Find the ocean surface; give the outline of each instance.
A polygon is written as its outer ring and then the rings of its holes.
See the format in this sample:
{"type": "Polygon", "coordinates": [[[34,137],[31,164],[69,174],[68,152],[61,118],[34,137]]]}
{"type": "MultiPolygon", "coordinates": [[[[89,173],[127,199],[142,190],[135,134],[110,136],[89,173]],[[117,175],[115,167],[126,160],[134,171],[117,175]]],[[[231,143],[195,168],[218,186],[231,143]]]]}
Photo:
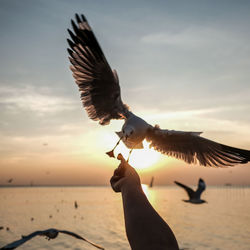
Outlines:
{"type": "MultiPolygon", "coordinates": [[[[114,193],[110,187],[30,187],[26,188],[0,188],[0,226],[4,227],[0,232],[0,247],[34,231],[52,228],[72,231],[102,246],[106,249],[115,250],[130,249],[126,238],[121,198],[120,194],[114,193]],[[73,205],[77,200],[78,208],[73,205]],[[8,232],[5,227],[9,227],[8,232]]],[[[222,249],[239,250],[250,249],[250,187],[208,187],[203,196],[208,203],[197,205],[186,203],[181,200],[187,198],[185,191],[178,187],[157,187],[149,188],[144,186],[146,195],[154,207],[158,212],[171,227],[181,248],[202,250],[203,249],[222,249]]],[[[85,249],[97,249],[84,242],[61,233],[56,239],[48,241],[43,237],[35,237],[17,249],[40,249],[72,249],[76,250],[85,249]]]]}

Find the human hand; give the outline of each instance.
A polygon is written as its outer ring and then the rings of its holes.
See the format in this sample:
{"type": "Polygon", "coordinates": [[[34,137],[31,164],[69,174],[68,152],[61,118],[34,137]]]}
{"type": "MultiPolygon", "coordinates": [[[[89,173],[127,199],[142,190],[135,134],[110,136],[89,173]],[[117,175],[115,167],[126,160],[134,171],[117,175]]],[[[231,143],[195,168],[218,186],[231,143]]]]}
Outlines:
{"type": "Polygon", "coordinates": [[[117,192],[122,192],[124,189],[131,188],[141,187],[140,177],[139,176],[134,168],[128,164],[128,163],[123,157],[120,153],[117,157],[118,160],[120,160],[120,163],[117,169],[115,169],[114,173],[110,180],[111,185],[114,191],[117,192]]]}

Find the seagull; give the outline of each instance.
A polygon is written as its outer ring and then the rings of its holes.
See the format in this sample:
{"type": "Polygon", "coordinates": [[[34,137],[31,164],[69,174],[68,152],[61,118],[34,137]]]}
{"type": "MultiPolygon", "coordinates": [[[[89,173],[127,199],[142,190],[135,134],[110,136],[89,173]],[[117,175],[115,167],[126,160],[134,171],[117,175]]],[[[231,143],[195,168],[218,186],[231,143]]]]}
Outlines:
{"type": "Polygon", "coordinates": [[[198,184],[197,190],[195,191],[193,190],[189,187],[179,182],[175,181],[175,184],[179,185],[180,187],[184,188],[187,193],[189,197],[189,200],[184,200],[182,201],[189,202],[195,204],[199,204],[207,202],[204,200],[200,199],[200,197],[202,193],[206,188],[206,185],[203,179],[200,178],[198,184]]]}
{"type": "Polygon", "coordinates": [[[114,150],[121,140],[130,151],[129,157],[133,149],[143,149],[143,142],[145,138],[154,149],[168,156],[183,160],[190,164],[194,164],[198,163],[203,166],[209,166],[220,167],[246,163],[250,160],[250,151],[229,146],[218,143],[200,136],[202,132],[188,132],[165,129],[161,129],[158,125],[153,126],[131,112],[128,106],[124,104],[121,98],[121,91],[117,71],[111,69],[99,44],[85,16],[76,14],[76,22],[71,19],[72,30],[68,29],[69,34],[71,39],[67,39],[69,46],[68,50],[71,70],[76,83],[79,88],[82,104],[91,120],[98,121],[100,125],[107,125],[113,119],[123,119],[124,123],[120,132],[116,132],[120,139],[112,150],[106,153],[111,157],[114,157],[114,150]]]}
{"type": "Polygon", "coordinates": [[[104,249],[104,248],[80,236],[75,233],[69,231],[63,230],[59,230],[52,228],[50,229],[49,229],[41,231],[36,231],[26,236],[21,236],[23,237],[19,240],[13,242],[4,246],[5,247],[0,248],[0,250],[9,249],[14,249],[25,243],[29,240],[36,236],[45,236],[47,240],[54,239],[59,235],[57,234],[62,233],[67,234],[81,240],[83,240],[95,247],[99,249],[104,249]]]}

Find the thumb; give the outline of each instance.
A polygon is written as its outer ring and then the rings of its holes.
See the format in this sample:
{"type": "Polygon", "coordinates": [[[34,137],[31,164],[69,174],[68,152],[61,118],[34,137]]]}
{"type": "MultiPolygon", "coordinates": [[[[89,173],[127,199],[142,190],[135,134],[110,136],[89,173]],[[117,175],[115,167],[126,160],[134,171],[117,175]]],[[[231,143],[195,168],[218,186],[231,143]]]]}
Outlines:
{"type": "Polygon", "coordinates": [[[121,163],[126,163],[126,161],[121,153],[119,153],[117,157],[117,159],[121,161],[121,163]]]}

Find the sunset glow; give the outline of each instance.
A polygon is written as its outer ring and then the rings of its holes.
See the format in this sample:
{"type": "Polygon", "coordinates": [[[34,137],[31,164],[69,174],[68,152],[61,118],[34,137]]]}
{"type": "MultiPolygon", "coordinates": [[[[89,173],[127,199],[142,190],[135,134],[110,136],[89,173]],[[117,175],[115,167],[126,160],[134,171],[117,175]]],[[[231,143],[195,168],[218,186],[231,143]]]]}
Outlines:
{"type": "MultiPolygon", "coordinates": [[[[152,148],[149,148],[149,142],[148,144],[145,140],[143,143],[144,147],[144,149],[137,149],[133,150],[130,156],[129,163],[137,169],[146,169],[152,167],[154,167],[154,164],[159,160],[161,155],[152,148]]],[[[125,158],[127,158],[130,150],[122,143],[120,144],[122,144],[117,150],[117,152],[121,153],[125,158]]]]}
{"type": "MultiPolygon", "coordinates": [[[[121,162],[105,154],[115,146],[119,139],[115,131],[121,131],[125,121],[112,119],[107,126],[102,126],[96,121],[91,120],[84,109],[80,98],[81,94],[69,68],[71,63],[68,58],[67,29],[71,29],[71,20],[76,12],[85,15],[111,68],[117,70],[122,101],[128,105],[131,112],[140,117],[153,126],[158,123],[161,129],[204,132],[200,136],[230,146],[250,150],[250,73],[250,34],[249,29],[250,17],[249,13],[250,3],[234,1],[214,3],[210,1],[161,1],[157,4],[151,1],[133,1],[129,2],[115,1],[101,5],[96,1],[37,1],[12,1],[1,1],[0,27],[2,32],[0,50],[1,54],[0,66],[0,142],[0,185],[67,185],[110,185],[109,181],[114,171],[121,162]],[[10,179],[14,180],[10,183],[6,182],[10,179]]],[[[142,182],[149,185],[151,177],[155,177],[157,185],[172,185],[174,180],[179,180],[189,184],[197,184],[197,178],[203,177],[211,185],[230,183],[234,185],[250,185],[250,163],[224,169],[206,168],[179,160],[149,148],[148,142],[144,142],[144,149],[133,150],[129,162],[137,170],[142,182]]],[[[114,152],[116,157],[120,153],[127,159],[130,150],[121,141],[114,152]]],[[[155,189],[148,189],[153,193],[155,189]]]]}

